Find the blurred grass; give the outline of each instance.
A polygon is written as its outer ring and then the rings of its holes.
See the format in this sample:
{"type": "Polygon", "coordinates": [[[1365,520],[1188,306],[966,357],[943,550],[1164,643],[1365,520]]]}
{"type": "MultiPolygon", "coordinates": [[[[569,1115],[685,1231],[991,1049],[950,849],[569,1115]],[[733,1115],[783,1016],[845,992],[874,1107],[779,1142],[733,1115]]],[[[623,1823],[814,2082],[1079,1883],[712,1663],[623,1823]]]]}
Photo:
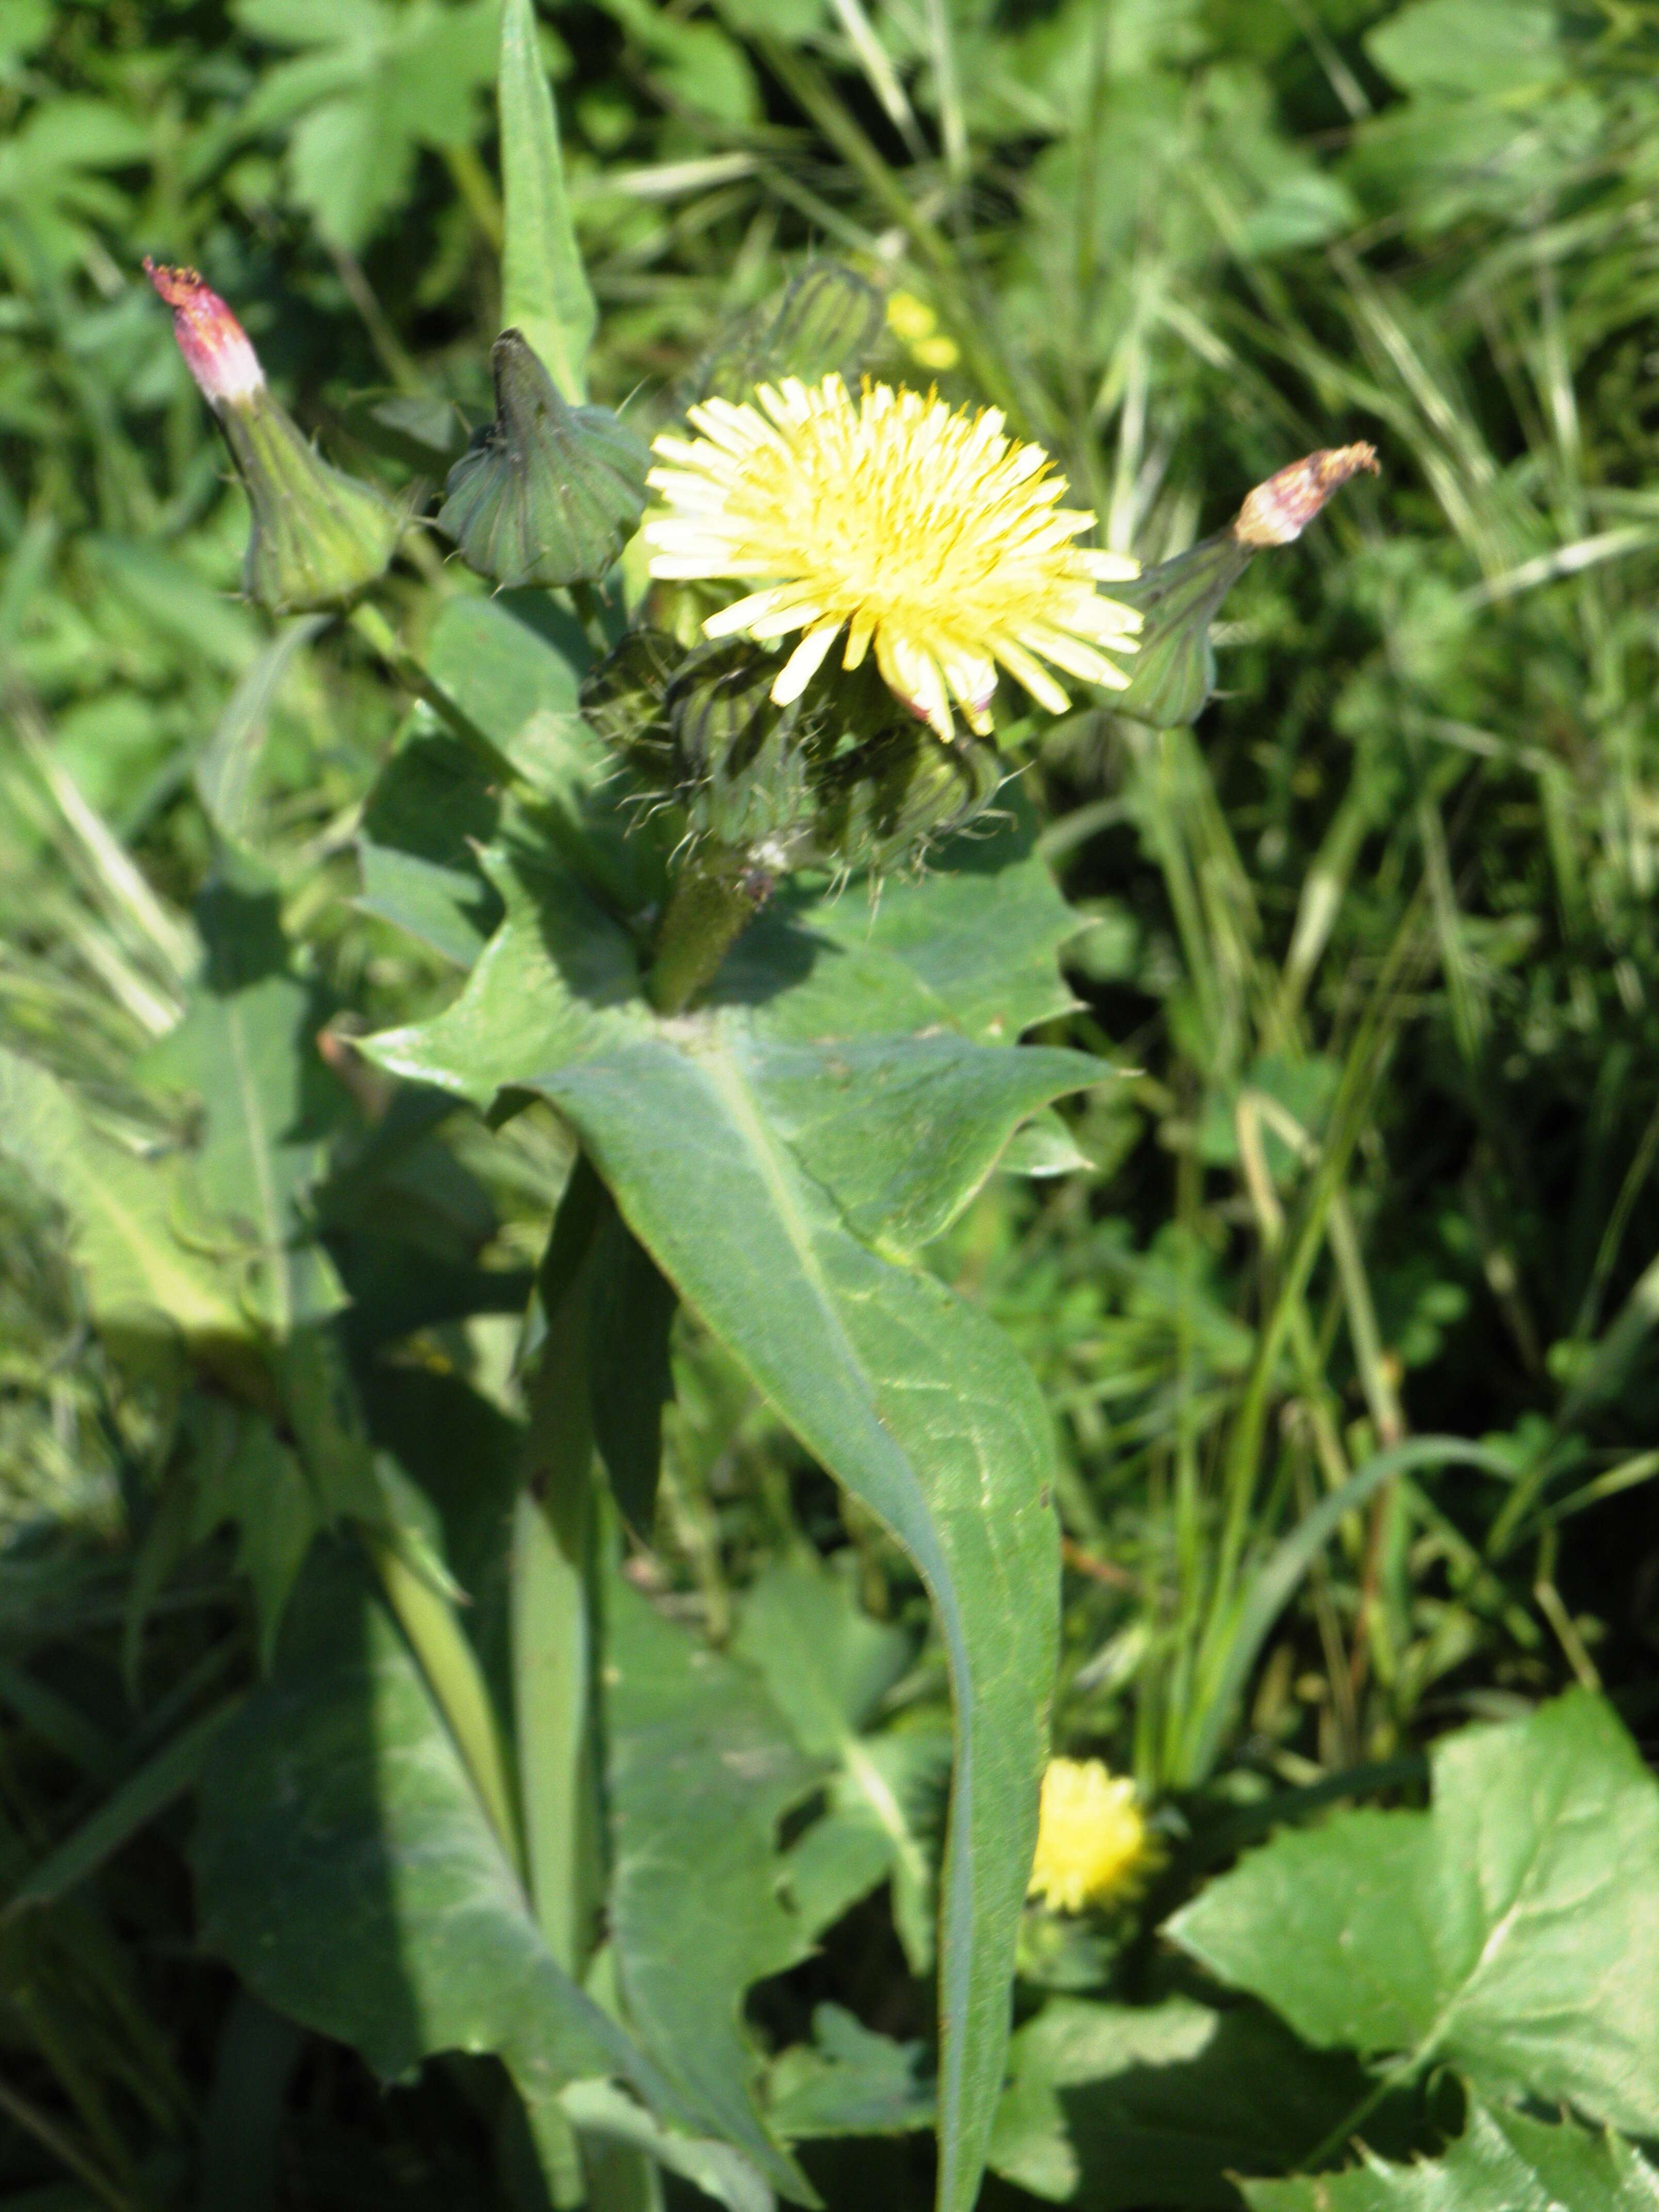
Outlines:
{"type": "MultiPolygon", "coordinates": [[[[602,326],[594,387],[611,402],[659,390],[810,246],[838,251],[929,303],[960,350],[951,396],[989,395],[1057,453],[1116,545],[1162,559],[1224,520],[1249,483],[1309,447],[1372,437],[1383,459],[1294,551],[1257,561],[1224,611],[1221,694],[1192,734],[1079,710],[1025,769],[1062,881],[1085,914],[1065,1035],[1129,1072],[1071,1120],[1085,1170],[989,1187],[939,1262],[1015,1330],[1058,1415],[1069,1574],[1060,1741],[1132,1767],[1188,1827],[1363,1763],[1395,1761],[1458,1719],[1506,1712],[1571,1679],[1601,1682],[1639,1733],[1655,1733],[1659,1029],[1654,1016],[1659,494],[1650,484],[1659,27],[1647,8],[1555,9],[1503,0],[1073,0],[1018,9],[973,0],[672,9],[619,0],[546,23],[602,326]],[[1485,1443],[1479,1464],[1407,1466],[1343,1516],[1294,1603],[1249,1642],[1276,1548],[1376,1452],[1430,1429],[1485,1443]]],[[[407,708],[346,629],[306,635],[262,698],[264,625],[235,596],[241,503],[135,264],[144,251],[194,261],[237,306],[299,416],[344,443],[349,396],[376,385],[480,406],[498,308],[486,0],[96,6],[13,0],[0,40],[0,1036],[58,1068],[131,1144],[165,1139],[129,1071],[176,1017],[210,843],[196,782],[227,715],[269,717],[247,820],[308,969],[359,1022],[406,1016],[442,987],[439,968],[352,905],[351,833],[407,708]]],[[[118,1375],[95,1346],[51,1214],[12,1176],[0,1183],[0,1845],[20,1867],[96,1797],[104,1737],[147,1724],[199,1668],[246,1663],[247,1631],[218,1553],[198,1554],[164,1595],[131,1680],[131,1590],[179,1432],[177,1379],[118,1375]]],[[[21,2066],[0,2166],[16,2202],[46,2208],[65,2128],[126,2205],[157,2202],[210,2088],[219,1984],[175,1962],[189,1907],[166,1823],[86,1921],[19,1922],[0,2040],[21,2066]]],[[[915,1604],[896,1559],[689,1337],[659,1539],[665,1577],[718,1635],[755,1565],[794,1540],[853,1548],[867,1605],[915,1604]]],[[[378,2106],[343,2059],[313,2056],[311,2203],[341,2203],[383,2155],[450,2203],[461,2087],[378,2106]]],[[[489,1203],[495,1255],[523,1264],[564,1155],[534,1124],[449,1133],[489,1203]]],[[[403,582],[406,622],[465,580],[423,555],[403,582]]],[[[420,1356],[495,1358],[478,1325],[420,1356]]]]}

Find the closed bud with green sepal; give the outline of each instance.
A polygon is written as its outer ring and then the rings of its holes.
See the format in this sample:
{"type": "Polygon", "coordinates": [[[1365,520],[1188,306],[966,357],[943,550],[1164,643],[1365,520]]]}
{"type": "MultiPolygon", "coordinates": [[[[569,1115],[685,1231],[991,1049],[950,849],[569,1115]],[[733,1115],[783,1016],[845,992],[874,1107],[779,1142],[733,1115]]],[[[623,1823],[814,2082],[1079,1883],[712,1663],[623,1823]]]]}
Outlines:
{"type": "Polygon", "coordinates": [[[437,526],[453,538],[467,566],[503,586],[569,585],[596,580],[608,570],[637,529],[645,505],[647,457],[644,445],[611,410],[596,405],[570,406],[520,331],[509,329],[500,335],[492,351],[496,416],[450,472],[437,526]]]}
{"type": "Polygon", "coordinates": [[[1174,558],[1112,587],[1114,597],[1139,611],[1143,621],[1127,688],[1111,699],[1112,709],[1160,728],[1194,722],[1214,690],[1217,676],[1210,628],[1223,599],[1259,550],[1292,542],[1340,485],[1362,471],[1376,471],[1376,452],[1369,444],[1358,443],[1308,454],[1253,489],[1231,525],[1174,558]]]}
{"type": "Polygon", "coordinates": [[[799,867],[878,872],[916,860],[932,841],[963,826],[986,806],[1001,781],[1002,767],[992,744],[939,739],[927,726],[898,707],[872,668],[830,673],[814,683],[799,699],[780,707],[770,696],[779,657],[746,639],[734,638],[688,650],[666,633],[643,628],[629,632],[588,678],[581,695],[586,720],[645,784],[682,808],[694,840],[771,878],[799,867]]]}
{"type": "Polygon", "coordinates": [[[322,459],[269,391],[258,357],[234,314],[192,269],[160,265],[147,258],[143,265],[157,293],[173,311],[175,337],[185,362],[222,428],[250,502],[252,527],[244,569],[245,589],[258,602],[278,615],[349,605],[380,578],[390,564],[408,517],[375,489],[333,468],[322,459]]]}
{"type": "Polygon", "coordinates": [[[878,735],[825,763],[815,785],[812,852],[817,863],[842,871],[879,872],[919,861],[931,844],[968,825],[986,809],[1004,780],[1004,765],[994,744],[966,738],[943,743],[923,726],[895,722],[878,735]]]}
{"type": "Polygon", "coordinates": [[[740,319],[700,362],[675,394],[678,409],[712,397],[737,400],[749,397],[757,385],[794,377],[809,385],[834,372],[854,384],[883,337],[882,301],[872,286],[840,263],[825,259],[811,262],[781,291],[740,319]]]}

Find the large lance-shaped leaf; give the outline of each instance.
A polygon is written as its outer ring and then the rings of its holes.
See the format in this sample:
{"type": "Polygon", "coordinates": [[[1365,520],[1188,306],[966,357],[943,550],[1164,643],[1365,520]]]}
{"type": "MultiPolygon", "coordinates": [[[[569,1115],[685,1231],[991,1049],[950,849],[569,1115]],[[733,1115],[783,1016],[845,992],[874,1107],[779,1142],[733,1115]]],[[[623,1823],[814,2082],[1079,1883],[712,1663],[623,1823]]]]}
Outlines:
{"type": "Polygon", "coordinates": [[[1456,2066],[1482,2088],[1562,2100],[1637,2136],[1659,2131],[1659,1788],[1612,1709],[1599,1697],[1576,1691],[1517,1723],[1464,1730],[1432,1750],[1433,1803],[1428,1814],[1352,1809],[1312,1830],[1282,1833],[1205,1891],[1169,1924],[1173,1937],[1222,1978],[1264,1998],[1308,2041],[1393,2057],[1401,2078],[1433,2063],[1456,2066]]]}
{"type": "MultiPolygon", "coordinates": [[[[854,1231],[885,1249],[914,1250],[940,1233],[984,1182],[1017,1125],[1055,1097],[1103,1079],[1102,1064],[1073,1051],[1005,1048],[970,1039],[998,1026],[993,957],[945,951],[927,981],[914,915],[888,942],[849,950],[804,931],[774,939],[771,972],[757,963],[744,971],[757,1002],[658,1025],[644,1001],[635,942],[557,863],[520,846],[485,852],[480,864],[506,906],[506,924],[489,943],[463,995],[436,1020],[374,1040],[374,1055],[395,1073],[448,1088],[487,1108],[500,1091],[530,1087],[565,1064],[660,1036],[687,1049],[696,1038],[718,1035],[762,1102],[766,1117],[811,1178],[831,1192],[854,1231]],[[856,1034],[887,1011],[891,996],[939,1035],[856,1034]],[[842,967],[878,979],[870,1004],[841,981],[842,967]],[[796,1022],[785,1012],[791,999],[812,996],[815,1012],[796,1022]],[[834,967],[838,979],[816,994],[817,963],[834,967]],[[796,1045],[797,1033],[826,1039],[796,1045]],[[959,1028],[939,1018],[955,1011],[959,1028]]],[[[982,908],[1007,908],[1018,924],[1005,937],[1007,991],[1020,1027],[1068,1003],[1053,975],[1053,942],[1072,933],[1073,918],[1048,884],[1036,915],[1021,915],[1016,895],[981,892],[982,908]],[[1035,948],[1048,943],[1050,981],[1039,982],[1035,948]]],[[[935,878],[948,931],[956,915],[957,885],[935,878]]]]}
{"type": "Polygon", "coordinates": [[[777,1893],[776,1820],[813,1779],[755,1677],[658,1616],[643,1598],[617,1577],[607,1596],[607,1756],[617,1856],[608,1918],[629,2020],[705,2130],[742,2148],[774,2184],[799,2202],[812,2202],[811,2185],[767,2134],[755,2098],[759,2058],[739,2027],[743,1995],[752,1983],[797,1964],[808,1946],[777,1893]]]}
{"type": "MultiPolygon", "coordinates": [[[[1046,878],[1018,888],[1025,864],[1017,846],[1003,855],[1012,886],[990,865],[971,885],[942,874],[899,902],[885,941],[868,952],[871,918],[846,900],[748,965],[749,1003],[659,1025],[643,1007],[633,945],[568,878],[520,854],[491,865],[508,915],[456,1005],[433,1024],[377,1041],[385,1066],[488,1103],[501,1090],[539,1090],[572,1120],[633,1231],[672,1283],[812,1452],[886,1522],[918,1565],[934,1600],[956,1691],[957,1758],[942,1895],[940,2123],[942,2205],[954,2212],[973,2202],[1006,2046],[1012,1947],[1032,1849],[1057,1624],[1056,1531],[1047,1498],[1052,1447],[1046,1416],[1030,1376],[1003,1335],[934,1279],[884,1261],[853,1231],[837,1199],[868,1204],[915,1152],[906,1085],[846,1094],[849,1115],[864,1104],[864,1149],[828,1146],[805,1115],[781,1128],[767,1084],[796,1069],[782,1042],[878,1027],[889,1004],[968,1037],[1007,1036],[1065,1003],[1052,953],[1073,925],[1046,878]],[[873,966],[890,988],[875,1000],[832,987],[798,1024],[786,1017],[793,993],[811,994],[817,963],[873,966]],[[995,942],[982,934],[996,915],[1006,919],[1000,1012],[995,942]],[[938,933],[919,902],[937,896],[938,933]]],[[[1018,1115],[1000,1084],[961,1086],[961,1108],[1006,1128],[1018,1115]]],[[[951,1171],[928,1194],[924,1217],[948,1218],[960,1196],[951,1171]]],[[[971,1188],[996,1151],[977,1141],[960,1155],[971,1188]]],[[[884,1065],[902,1066],[903,1039],[892,1038],[884,1065]]]]}
{"type": "Polygon", "coordinates": [[[1517,2113],[1475,2105],[1466,2130],[1441,2160],[1397,2166],[1367,2154],[1362,2167],[1341,2174],[1243,2183],[1243,2193],[1252,2212],[1659,2212],[1659,2176],[1630,2144],[1616,2136],[1596,2136],[1570,2124],[1550,2124],[1517,2113]]]}
{"type": "Polygon", "coordinates": [[[685,2117],[669,2085],[624,2034],[556,1965],[408,1646],[342,1553],[315,1552],[286,1622],[274,1674],[216,1741],[204,1774],[196,1862],[205,1943],[231,1960],[249,1986],[280,2011],[356,2047],[386,2079],[404,2076],[429,2055],[451,2049],[500,2054],[532,2103],[585,2076],[620,2075],[667,2118],[685,2117]]]}
{"type": "Polygon", "coordinates": [[[1057,1622],[1057,1533],[1048,1497],[1052,1446],[1045,1411],[1029,1373],[1002,1333],[934,1279],[882,1261],[854,1237],[821,1186],[808,1178],[768,1117],[740,1052],[713,1025],[677,1044],[643,1036],[538,1082],[573,1121],[635,1235],[803,1443],[884,1521],[908,1553],[931,1591],[956,1695],[957,1753],[942,1892],[939,2201],[945,2212],[963,2212],[974,2201],[1006,2047],[1012,1948],[1035,1839],[1036,1789],[1046,1749],[1057,1622]]]}
{"type": "Polygon", "coordinates": [[[597,323],[597,310],[577,246],[567,195],[555,108],[538,52],[533,0],[504,0],[498,89],[504,216],[501,278],[503,322],[521,329],[568,399],[577,403],[586,396],[585,365],[597,323]]]}

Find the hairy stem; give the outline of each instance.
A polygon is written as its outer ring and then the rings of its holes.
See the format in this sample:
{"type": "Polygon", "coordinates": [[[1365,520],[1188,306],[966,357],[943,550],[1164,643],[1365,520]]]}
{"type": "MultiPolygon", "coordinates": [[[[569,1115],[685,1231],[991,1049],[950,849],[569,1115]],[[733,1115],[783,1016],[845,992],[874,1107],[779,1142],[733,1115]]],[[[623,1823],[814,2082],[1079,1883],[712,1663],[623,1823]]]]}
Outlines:
{"type": "Polygon", "coordinates": [[[723,852],[692,859],[677,878],[660,928],[647,987],[650,998],[658,1012],[671,1015],[684,1012],[710,984],[732,945],[763,902],[769,886],[763,877],[757,879],[738,854],[723,852]]]}

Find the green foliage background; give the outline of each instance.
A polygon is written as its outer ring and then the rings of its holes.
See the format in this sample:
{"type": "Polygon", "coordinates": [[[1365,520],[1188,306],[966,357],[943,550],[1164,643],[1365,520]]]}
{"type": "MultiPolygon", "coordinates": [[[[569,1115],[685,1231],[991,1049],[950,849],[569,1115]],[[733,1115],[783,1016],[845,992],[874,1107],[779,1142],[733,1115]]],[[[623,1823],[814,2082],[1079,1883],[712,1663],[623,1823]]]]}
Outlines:
{"type": "MultiPolygon", "coordinates": [[[[1113,1078],[1038,1114],[926,1264],[1012,1335],[1052,1409],[1066,1549],[1056,1746],[1133,1772],[1157,1808],[1165,1863],[1125,1910],[1073,1924],[1031,1912],[985,2201],[1096,2206],[1600,2207],[1659,2202],[1654,151],[1659,19],[1528,0],[726,0],[558,7],[539,24],[599,311],[592,394],[645,422],[734,314],[769,298],[812,249],[922,297],[960,349],[951,397],[994,398],[1151,563],[1185,550],[1270,471],[1315,446],[1376,441],[1384,474],[1346,491],[1298,548],[1261,558],[1226,600],[1218,696],[1194,730],[1156,732],[1104,710],[1030,732],[1017,807],[1082,925],[1048,907],[1032,861],[1035,1037],[1113,1078]]],[[[488,410],[488,349],[502,318],[492,0],[11,1],[0,9],[0,2203],[536,2208],[538,2069],[604,2072],[605,1993],[578,2021],[507,2004],[544,1970],[480,1802],[509,1787],[435,1718],[409,1644],[448,1632],[457,1694],[483,1699],[510,1662],[492,1531],[512,1509],[526,1413],[513,1353],[573,1146],[546,1103],[495,1127],[433,1091],[392,1097],[353,1038],[439,1014],[515,887],[481,877],[467,842],[499,828],[425,713],[358,635],[307,617],[273,631],[234,594],[246,532],[208,418],[139,275],[143,253],[196,263],[246,321],[283,398],[337,458],[397,483],[488,410]],[[279,1827],[249,1859],[247,1811],[278,1799],[272,1703],[375,1682],[380,1751],[452,1763],[453,1795],[365,1786],[330,1741],[308,1745],[342,1821],[450,1824],[483,1904],[410,2025],[349,1948],[374,1901],[341,1893],[279,1827]],[[404,1640],[319,1527],[376,1528],[404,1640]],[[249,1362],[250,1315],[294,1347],[279,1368],[249,1362]],[[289,1979],[242,1979],[262,1929],[289,1979]]],[[[949,1758],[945,1660],[911,1565],[805,1453],[715,1334],[681,1316],[650,1540],[617,1591],[613,1909],[642,1961],[694,1955],[724,2011],[723,2062],[680,1974],[630,1990],[669,2078],[635,2086],[690,2136],[672,2138],[670,2197],[761,2205],[803,2170],[829,2203],[920,2206],[932,2191],[934,1895],[949,1758]],[[711,1668],[693,1708],[661,1688],[695,1636],[711,1668]],[[696,1768],[753,1785],[675,1795],[664,1729],[696,1768]],[[630,1850],[684,1853],[679,1887],[627,1882],[630,1850]]],[[[556,787],[580,642],[523,602],[490,600],[418,537],[388,604],[470,714],[556,787]]],[[[586,2081],[586,2124],[621,2143],[641,2108],[586,2081]]]]}

